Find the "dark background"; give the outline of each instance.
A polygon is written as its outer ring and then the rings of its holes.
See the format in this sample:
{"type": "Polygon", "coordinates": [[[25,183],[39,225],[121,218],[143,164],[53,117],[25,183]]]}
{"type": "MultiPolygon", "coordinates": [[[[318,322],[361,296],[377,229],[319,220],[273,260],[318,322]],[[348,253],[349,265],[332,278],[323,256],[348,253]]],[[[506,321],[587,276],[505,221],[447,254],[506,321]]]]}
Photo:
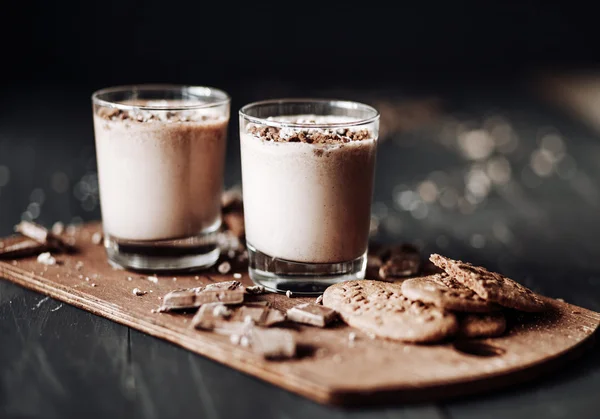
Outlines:
{"type": "Polygon", "coordinates": [[[259,80],[297,83],[368,84],[375,82],[399,82],[399,76],[415,79],[428,78],[442,82],[450,78],[514,77],[544,67],[595,64],[598,58],[595,53],[596,31],[592,10],[561,2],[443,1],[397,2],[374,2],[338,5],[286,3],[259,5],[253,3],[140,1],[64,2],[8,2],[3,5],[4,24],[0,28],[3,40],[4,83],[16,89],[21,82],[97,88],[109,85],[148,82],[218,84],[228,89],[259,80]]]}
{"type": "MultiPolygon", "coordinates": [[[[539,76],[574,70],[593,70],[599,62],[595,13],[564,2],[398,2],[389,8],[374,2],[351,5],[288,3],[267,5],[147,0],[90,2],[6,2],[2,5],[0,103],[0,236],[8,235],[20,219],[33,219],[48,226],[57,220],[75,223],[99,218],[90,95],[98,88],[129,83],[177,83],[216,86],[229,92],[233,98],[225,184],[230,186],[240,182],[236,112],[243,104],[260,99],[289,96],[314,96],[361,100],[380,107],[388,128],[380,143],[373,213],[379,228],[376,240],[415,242],[426,252],[435,251],[495,268],[544,294],[600,311],[599,221],[600,207],[600,136],[584,122],[545,100],[536,87],[539,76]],[[473,160],[459,141],[461,133],[507,125],[518,144],[508,151],[497,144],[491,154],[473,160]],[[510,179],[503,183],[484,181],[485,194],[469,204],[469,175],[486,173],[493,162],[510,166],[510,179]],[[559,134],[563,148],[547,173],[533,163],[544,146],[542,139],[547,132],[559,134]],[[414,195],[425,180],[434,180],[440,192],[437,201],[425,203],[414,195]],[[427,117],[409,107],[425,100],[427,117]],[[450,192],[458,194],[458,202],[444,200],[450,192]]],[[[171,417],[192,415],[210,418],[259,417],[352,417],[461,418],[596,417],[599,409],[600,361],[597,350],[551,377],[494,394],[446,403],[349,411],[322,407],[170,345],[0,280],[0,417],[171,417]]]]}

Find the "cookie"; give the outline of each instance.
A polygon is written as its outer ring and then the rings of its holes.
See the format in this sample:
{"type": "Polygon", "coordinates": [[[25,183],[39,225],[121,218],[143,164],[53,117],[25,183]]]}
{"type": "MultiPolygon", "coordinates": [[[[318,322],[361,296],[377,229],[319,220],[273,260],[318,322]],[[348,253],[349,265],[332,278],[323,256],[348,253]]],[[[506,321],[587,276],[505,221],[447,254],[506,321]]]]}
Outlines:
{"type": "Polygon", "coordinates": [[[499,306],[482,298],[472,290],[466,287],[456,280],[444,273],[422,277],[418,277],[405,280],[401,285],[402,292],[404,296],[413,301],[421,301],[425,303],[430,303],[440,308],[447,310],[465,312],[487,312],[498,310],[499,306]]]}
{"type": "Polygon", "coordinates": [[[506,318],[502,312],[498,311],[493,313],[471,313],[465,314],[459,317],[459,327],[458,336],[468,338],[495,337],[502,335],[506,329],[506,318]]]}
{"type": "Polygon", "coordinates": [[[458,328],[458,323],[455,316],[432,305],[419,302],[411,302],[402,293],[400,284],[366,280],[356,280],[337,284],[327,288],[323,295],[323,305],[337,311],[341,317],[346,323],[363,331],[384,338],[409,342],[436,342],[454,334],[458,328]]]}
{"type": "Polygon", "coordinates": [[[465,262],[453,260],[433,253],[429,259],[437,266],[443,269],[451,276],[464,285],[471,289],[481,297],[489,301],[494,302],[506,307],[528,312],[539,312],[545,310],[545,304],[533,291],[502,275],[497,273],[491,272],[481,267],[477,267],[465,262]]]}

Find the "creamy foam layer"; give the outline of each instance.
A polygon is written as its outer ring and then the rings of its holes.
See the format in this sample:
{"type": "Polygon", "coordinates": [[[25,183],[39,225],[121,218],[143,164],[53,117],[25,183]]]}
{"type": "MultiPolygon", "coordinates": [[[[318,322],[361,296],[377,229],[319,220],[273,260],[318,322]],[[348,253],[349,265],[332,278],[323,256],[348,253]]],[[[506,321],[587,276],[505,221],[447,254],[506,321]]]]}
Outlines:
{"type": "MultiPolygon", "coordinates": [[[[317,263],[330,263],[348,261],[360,257],[367,249],[376,148],[376,139],[370,138],[355,141],[320,143],[292,142],[267,140],[252,132],[244,132],[241,136],[241,144],[246,236],[249,243],[267,255],[298,262],[317,263]]],[[[297,116],[295,121],[306,116],[297,116]]]]}
{"type": "Polygon", "coordinates": [[[104,228],[108,234],[122,239],[143,241],[150,240],[163,240],[193,236],[207,230],[218,228],[220,221],[220,204],[226,140],[227,119],[212,113],[194,111],[190,113],[149,111],[117,112],[110,110],[114,114],[98,112],[94,117],[101,204],[104,228]]]}

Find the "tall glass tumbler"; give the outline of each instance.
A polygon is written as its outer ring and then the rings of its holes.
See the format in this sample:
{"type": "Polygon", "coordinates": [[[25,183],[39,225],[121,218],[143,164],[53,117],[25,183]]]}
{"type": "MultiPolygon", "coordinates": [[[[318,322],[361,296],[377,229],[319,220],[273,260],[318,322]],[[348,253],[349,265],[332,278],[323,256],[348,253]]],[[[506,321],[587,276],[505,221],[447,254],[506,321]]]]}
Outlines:
{"type": "Polygon", "coordinates": [[[246,237],[249,255],[249,273],[254,282],[274,291],[301,294],[320,293],[331,284],[347,280],[364,278],[365,273],[379,121],[379,113],[372,107],[355,102],[308,99],[300,100],[287,99],[259,102],[244,106],[240,112],[240,132],[246,237]]]}
{"type": "Polygon", "coordinates": [[[213,88],[166,85],[139,85],[110,88],[95,92],[92,97],[101,207],[106,251],[110,262],[125,268],[154,271],[167,270],[185,270],[212,266],[220,256],[215,235],[221,224],[220,201],[223,181],[227,128],[229,119],[230,97],[224,92],[213,88]]]}

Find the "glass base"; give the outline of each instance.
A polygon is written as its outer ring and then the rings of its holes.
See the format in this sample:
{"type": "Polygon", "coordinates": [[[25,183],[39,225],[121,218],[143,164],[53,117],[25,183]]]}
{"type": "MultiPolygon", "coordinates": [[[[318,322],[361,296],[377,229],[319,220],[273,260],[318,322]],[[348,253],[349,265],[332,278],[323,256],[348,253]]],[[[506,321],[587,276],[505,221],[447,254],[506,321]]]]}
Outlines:
{"type": "Polygon", "coordinates": [[[289,291],[297,295],[315,295],[322,294],[326,288],[337,283],[351,280],[364,279],[367,260],[367,252],[352,261],[336,263],[305,263],[291,261],[269,256],[259,251],[247,242],[249,261],[249,276],[256,284],[264,286],[268,291],[283,293],[289,291]]]}
{"type": "Polygon", "coordinates": [[[217,233],[213,232],[196,236],[174,240],[146,241],[131,241],[118,238],[105,233],[104,244],[110,264],[125,269],[148,272],[169,271],[188,271],[202,269],[213,266],[217,261],[220,255],[220,250],[217,243],[217,233]]]}

